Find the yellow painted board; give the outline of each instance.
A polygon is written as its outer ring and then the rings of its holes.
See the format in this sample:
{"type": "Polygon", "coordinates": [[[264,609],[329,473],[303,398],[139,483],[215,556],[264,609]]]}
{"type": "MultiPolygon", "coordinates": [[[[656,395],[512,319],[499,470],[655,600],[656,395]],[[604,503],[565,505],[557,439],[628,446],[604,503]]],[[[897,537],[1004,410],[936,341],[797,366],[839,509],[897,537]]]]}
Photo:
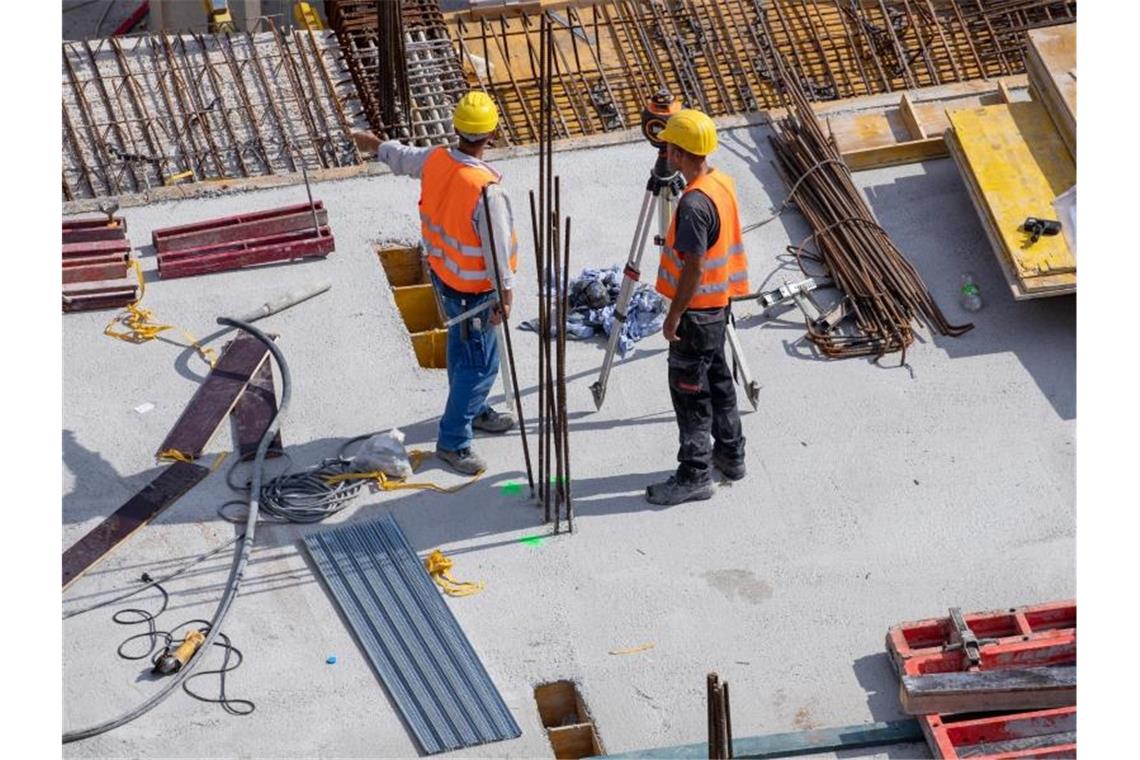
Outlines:
{"type": "Polygon", "coordinates": [[[978,214],[984,230],[1015,300],[1020,300],[1076,293],[1076,276],[1075,272],[1019,277],[1003,247],[983,198],[974,183],[964,156],[953,129],[949,129],[943,134],[948,151],[955,162],[963,179],[971,202],[978,214]]]}
{"type": "Polygon", "coordinates": [[[1062,235],[1042,238],[1030,245],[1028,235],[1019,229],[1027,217],[1054,218],[1053,200],[1076,183],[1075,163],[1046,111],[1039,103],[1023,102],[952,111],[948,115],[970,176],[987,209],[1005,252],[1020,278],[1041,274],[1076,272],[1076,260],[1062,235]]]}

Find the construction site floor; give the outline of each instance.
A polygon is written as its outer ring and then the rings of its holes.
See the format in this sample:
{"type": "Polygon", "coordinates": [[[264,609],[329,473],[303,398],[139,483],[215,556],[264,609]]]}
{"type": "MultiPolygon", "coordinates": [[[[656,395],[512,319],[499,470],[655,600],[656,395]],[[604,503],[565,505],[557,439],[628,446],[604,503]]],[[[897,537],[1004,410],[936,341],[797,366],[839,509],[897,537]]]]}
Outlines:
{"type": "MultiPolygon", "coordinates": [[[[642,491],[674,468],[677,435],[666,384],[665,339],[654,334],[614,369],[605,406],[595,413],[590,391],[604,351],[596,340],[566,347],[576,534],[519,542],[549,532],[526,495],[523,461],[518,433],[475,441],[490,471],[458,495],[408,491],[367,494],[323,525],[261,525],[245,582],[224,629],[246,659],[226,682],[228,696],[254,700],[256,712],[240,718],[178,692],[152,712],[116,731],[63,748],[67,757],[126,756],[201,757],[416,756],[418,749],[298,543],[300,536],[391,512],[419,553],[440,548],[455,561],[455,577],[486,582],[482,594],[447,601],[523,730],[520,739],[463,750],[462,756],[551,757],[532,692],[538,683],[575,680],[608,752],[700,742],[706,737],[705,674],[713,670],[732,685],[732,727],[736,737],[901,718],[896,678],[884,652],[884,634],[895,623],[963,610],[1011,607],[1075,595],[1075,298],[1013,302],[952,160],[943,159],[855,175],[878,219],[919,271],[952,322],[974,321],[976,329],[957,340],[922,332],[905,359],[823,361],[811,351],[796,311],[765,321],[755,306],[736,310],[741,342],[762,389],[759,411],[744,407],[748,476],[707,501],[660,509],[645,502],[642,491]],[[969,315],[957,305],[963,271],[973,271],[986,307],[969,315]],[[614,656],[611,651],[645,644],[653,648],[614,656]]],[[[446,372],[419,368],[374,249],[377,242],[417,240],[416,180],[374,176],[315,185],[337,240],[328,259],[170,281],[156,281],[150,233],[155,228],[305,201],[304,185],[124,209],[131,240],[149,276],[143,306],[220,349],[215,316],[242,313],[313,280],[331,280],[332,292],[258,323],[278,338],[292,371],[293,397],[281,434],[296,466],[315,464],[353,436],[400,427],[410,447],[432,448],[447,386],[446,372]]],[[[63,547],[71,545],[156,475],[155,452],[208,369],[173,330],[168,339],[136,346],[101,334],[111,311],[64,316],[63,547]]],[[[573,216],[572,269],[624,263],[654,152],[644,143],[555,154],[564,214],[573,216]]],[[[219,470],[67,590],[64,608],[104,598],[148,573],[166,572],[236,535],[215,510],[233,495],[219,470]]],[[[114,624],[107,608],[64,623],[64,726],[82,728],[132,708],[155,690],[143,663],[120,660],[114,650],[134,629],[114,624]]],[[[725,131],[712,162],[737,180],[744,225],[767,216],[787,192],[771,166],[766,127],[725,131]]],[[[520,271],[513,323],[535,316],[537,307],[527,189],[538,185],[536,157],[500,161],[520,235],[520,271]]],[[[801,277],[785,248],[808,234],[804,221],[793,211],[745,236],[753,288],[801,277]]],[[[231,555],[225,553],[169,584],[170,604],[158,627],[210,615],[228,576],[231,555]]],[[[515,328],[514,344],[527,415],[536,410],[537,339],[515,328]]],[[[916,743],[842,757],[924,757],[928,750],[916,743]]],[[[416,478],[451,485],[462,481],[429,460],[416,478]]],[[[233,448],[227,421],[209,449],[215,453],[233,448]]],[[[203,677],[192,688],[213,697],[217,680],[203,677]]],[[[132,605],[154,609],[158,595],[147,592],[132,605]]],[[[643,266],[650,280],[657,264],[651,252],[643,266]]],[[[203,668],[221,663],[218,649],[203,668]]]]}

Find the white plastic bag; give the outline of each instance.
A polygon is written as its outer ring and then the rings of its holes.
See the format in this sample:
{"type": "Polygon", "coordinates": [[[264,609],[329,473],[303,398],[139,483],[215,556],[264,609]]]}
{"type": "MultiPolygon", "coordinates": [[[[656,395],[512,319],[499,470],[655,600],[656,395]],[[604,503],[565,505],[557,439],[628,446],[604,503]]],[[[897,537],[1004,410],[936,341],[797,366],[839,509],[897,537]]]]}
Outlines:
{"type": "Polygon", "coordinates": [[[406,434],[395,428],[388,432],[377,434],[366,440],[351,461],[354,470],[361,472],[381,471],[390,477],[407,478],[413,474],[410,458],[403,444],[406,434]]]}

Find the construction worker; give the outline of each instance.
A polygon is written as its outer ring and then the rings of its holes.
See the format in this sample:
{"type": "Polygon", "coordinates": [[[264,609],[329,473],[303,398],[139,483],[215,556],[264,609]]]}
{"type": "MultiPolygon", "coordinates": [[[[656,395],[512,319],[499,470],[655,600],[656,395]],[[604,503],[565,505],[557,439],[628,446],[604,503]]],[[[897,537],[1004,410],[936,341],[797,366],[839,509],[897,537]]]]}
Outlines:
{"type": "Polygon", "coordinates": [[[665,142],[670,168],[681,172],[687,184],[669,226],[660,260],[656,289],[671,302],[662,330],[669,343],[668,381],[679,428],[678,470],[667,481],[647,486],[646,497],[651,504],[668,505],[709,498],[714,494],[711,466],[731,481],[745,477],[745,439],[742,433],[731,369],[726,361],[724,348],[730,296],[748,294],[749,284],[734,182],[726,174],[709,166],[707,158],[717,147],[717,130],[709,115],[685,108],[670,117],[659,137],[665,142]]]}
{"type": "Polygon", "coordinates": [[[458,473],[473,475],[486,469],[486,462],[472,450],[473,429],[502,434],[516,424],[510,412],[497,412],[486,403],[500,365],[496,326],[510,314],[514,276],[517,266],[517,242],[509,200],[500,187],[501,175],[481,158],[497,126],[500,114],[490,97],[482,91],[470,91],[459,100],[451,118],[458,137],[458,146],[408,147],[392,139],[383,143],[370,132],[354,132],[353,138],[360,150],[375,154],[397,174],[421,178],[421,193],[419,203],[422,243],[436,291],[440,296],[447,320],[492,301],[491,308],[448,328],[447,357],[449,393],[440,422],[436,456],[458,473]],[[502,284],[496,289],[493,257],[497,255],[502,284]],[[487,187],[487,209],[481,200],[481,190],[487,187]],[[498,251],[492,251],[489,238],[493,237],[498,251]]]}

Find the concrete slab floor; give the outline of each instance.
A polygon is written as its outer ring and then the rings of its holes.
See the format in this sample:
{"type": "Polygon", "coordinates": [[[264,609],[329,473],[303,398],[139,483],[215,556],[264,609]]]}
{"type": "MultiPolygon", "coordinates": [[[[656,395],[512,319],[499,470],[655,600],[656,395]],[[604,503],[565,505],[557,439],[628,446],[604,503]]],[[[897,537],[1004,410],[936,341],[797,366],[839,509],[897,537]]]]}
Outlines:
{"type": "MultiPolygon", "coordinates": [[[[741,341],[763,389],[760,411],[743,414],[749,476],[706,502],[660,510],[643,501],[643,488],[675,467],[676,433],[667,391],[664,338],[655,334],[614,370],[605,407],[595,413],[588,388],[603,356],[599,342],[567,345],[576,532],[531,545],[519,539],[547,533],[534,506],[502,485],[526,481],[518,434],[476,441],[491,471],[458,495],[403,491],[364,495],[324,526],[261,525],[246,581],[224,629],[246,658],[226,684],[228,696],[256,701],[254,714],[237,718],[179,692],[139,721],[63,750],[68,757],[119,756],[415,756],[418,749],[314,573],[297,539],[331,525],[393,513],[418,552],[440,548],[455,560],[456,578],[486,581],[484,593],[448,602],[523,729],[520,739],[463,750],[463,756],[550,757],[532,693],[537,683],[576,680],[609,752],[702,741],[705,732],[704,677],[714,670],[732,685],[734,732],[739,736],[900,718],[896,681],[884,653],[884,633],[894,623],[965,609],[1002,608],[1074,595],[1075,299],[1011,300],[952,161],[934,161],[856,175],[881,223],[916,266],[952,321],[973,320],[977,328],[958,340],[924,333],[901,369],[897,359],[821,361],[806,346],[795,314],[765,321],[751,308],[738,311],[741,341]],[[986,308],[969,316],[956,303],[962,271],[974,271],[986,308]],[[654,648],[625,656],[609,651],[648,643],[654,648]]],[[[295,382],[282,437],[298,467],[314,463],[352,436],[399,426],[411,445],[431,449],[446,389],[445,372],[419,368],[373,249],[377,241],[417,239],[415,180],[380,175],[317,185],[338,243],[327,260],[171,281],[150,280],[143,306],[220,348],[216,315],[243,312],[310,280],[329,279],[332,292],[260,323],[279,336],[295,382]]],[[[63,547],[73,543],[155,475],[154,452],[207,371],[173,330],[168,340],[136,346],[102,336],[109,312],[64,318],[63,547]]],[[[573,216],[573,268],[624,262],[653,152],[639,144],[557,154],[565,213],[573,216]]],[[[140,576],[175,567],[235,535],[214,511],[233,496],[220,473],[212,475],[68,590],[65,607],[104,598],[140,576]]],[[[119,660],[114,648],[135,629],[115,624],[104,609],[64,623],[65,726],[81,728],[132,708],[154,690],[142,663],[119,660]]],[[[156,227],[305,201],[303,186],[127,209],[130,238],[148,271],[155,267],[149,232],[156,227]]],[[[766,128],[726,131],[713,163],[737,179],[745,224],[766,216],[787,192],[772,170],[766,128]]],[[[753,286],[797,276],[784,249],[807,234],[803,220],[793,210],[746,237],[753,286]]],[[[522,241],[517,321],[537,313],[526,189],[537,184],[537,158],[501,161],[522,241]]],[[[218,557],[169,585],[170,605],[158,627],[210,614],[228,575],[229,557],[218,557]]],[[[537,337],[513,333],[527,415],[536,410],[537,337]]],[[[926,748],[912,745],[842,756],[921,757],[926,748]]],[[[429,461],[417,479],[459,483],[429,461]]],[[[218,682],[207,676],[191,687],[212,696],[218,682]]],[[[134,606],[156,609],[158,595],[148,592],[134,606]]],[[[224,428],[210,451],[233,446],[224,428]]]]}

